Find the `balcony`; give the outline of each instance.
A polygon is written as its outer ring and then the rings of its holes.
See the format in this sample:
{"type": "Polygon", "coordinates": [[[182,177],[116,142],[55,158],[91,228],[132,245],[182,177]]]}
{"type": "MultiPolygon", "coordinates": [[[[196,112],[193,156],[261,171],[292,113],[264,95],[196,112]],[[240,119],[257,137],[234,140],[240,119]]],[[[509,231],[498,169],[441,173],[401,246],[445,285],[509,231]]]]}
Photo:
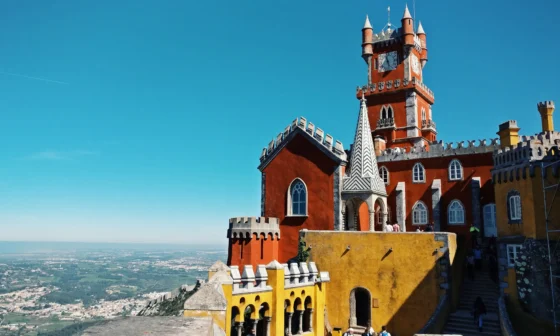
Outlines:
{"type": "Polygon", "coordinates": [[[394,118],[381,118],[383,119],[379,119],[377,123],[377,129],[389,128],[393,128],[395,127],[394,118]]]}
{"type": "Polygon", "coordinates": [[[426,130],[431,129],[436,130],[436,123],[431,120],[422,120],[422,130],[426,130]]]}

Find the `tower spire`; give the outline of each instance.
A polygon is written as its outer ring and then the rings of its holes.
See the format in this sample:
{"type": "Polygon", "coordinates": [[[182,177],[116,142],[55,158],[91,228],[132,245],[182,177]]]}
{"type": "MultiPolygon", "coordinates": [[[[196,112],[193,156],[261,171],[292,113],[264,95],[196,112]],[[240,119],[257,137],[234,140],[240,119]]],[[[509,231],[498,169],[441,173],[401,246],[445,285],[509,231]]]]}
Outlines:
{"type": "Polygon", "coordinates": [[[405,10],[403,16],[402,20],[403,19],[412,19],[412,17],[408,8],[407,3],[405,6],[405,10]]]}
{"type": "Polygon", "coordinates": [[[372,29],[372,26],[369,19],[368,15],[366,15],[366,18],[363,29],[372,29]]]}
{"type": "Polygon", "coordinates": [[[351,153],[350,164],[350,174],[345,180],[343,186],[343,191],[350,192],[367,192],[380,195],[387,195],[384,182],[380,177],[376,160],[368,115],[366,100],[363,91],[360,103],[360,109],[354,141],[351,153]]]}

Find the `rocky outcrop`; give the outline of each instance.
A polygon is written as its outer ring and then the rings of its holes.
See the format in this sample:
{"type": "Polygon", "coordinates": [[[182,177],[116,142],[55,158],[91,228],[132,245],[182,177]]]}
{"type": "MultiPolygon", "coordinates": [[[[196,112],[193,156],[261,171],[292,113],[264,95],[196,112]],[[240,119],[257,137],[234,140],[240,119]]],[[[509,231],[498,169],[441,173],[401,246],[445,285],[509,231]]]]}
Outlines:
{"type": "Polygon", "coordinates": [[[136,316],[178,316],[182,315],[184,303],[197,292],[204,282],[199,279],[195,286],[190,286],[184,285],[179,288],[156,299],[149,301],[145,307],[136,316]]]}

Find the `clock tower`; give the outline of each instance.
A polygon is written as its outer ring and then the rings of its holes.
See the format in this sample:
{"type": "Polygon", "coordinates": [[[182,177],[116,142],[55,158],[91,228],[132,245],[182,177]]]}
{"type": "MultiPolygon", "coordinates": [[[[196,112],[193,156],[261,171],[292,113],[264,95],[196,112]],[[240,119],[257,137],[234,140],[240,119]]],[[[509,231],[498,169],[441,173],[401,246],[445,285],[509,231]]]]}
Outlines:
{"type": "Polygon", "coordinates": [[[430,144],[435,141],[437,133],[435,124],[432,120],[432,106],[434,102],[434,97],[431,91],[423,82],[423,70],[427,62],[427,52],[426,35],[420,22],[415,32],[413,19],[407,6],[405,8],[400,28],[394,29],[390,22],[379,32],[375,33],[367,15],[362,32],[362,56],[368,67],[368,84],[358,88],[357,96],[361,99],[363,93],[367,99],[369,121],[372,129],[372,135],[376,141],[376,151],[385,147],[390,148],[418,146],[428,148],[430,144]],[[378,145],[385,140],[384,144],[380,149],[378,145]]]}

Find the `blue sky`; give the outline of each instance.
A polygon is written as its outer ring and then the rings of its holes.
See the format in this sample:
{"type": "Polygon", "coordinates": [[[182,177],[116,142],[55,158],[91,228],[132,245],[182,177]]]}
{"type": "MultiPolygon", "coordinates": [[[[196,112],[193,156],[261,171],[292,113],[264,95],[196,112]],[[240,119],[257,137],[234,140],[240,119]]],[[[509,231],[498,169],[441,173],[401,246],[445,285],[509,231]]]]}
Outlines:
{"type": "MultiPolygon", "coordinates": [[[[361,28],[368,13],[376,32],[387,23],[387,5],[392,7],[392,22],[400,24],[405,1],[224,1],[17,1],[0,3],[0,139],[3,145],[0,163],[0,240],[44,240],[145,242],[225,242],[228,217],[260,215],[260,176],[257,168],[260,150],[297,116],[304,116],[348,146],[352,139],[359,106],[354,89],[367,81],[366,67],[360,56],[361,28]]],[[[424,70],[424,80],[436,96],[432,115],[438,126],[439,140],[452,141],[495,137],[498,123],[516,118],[524,134],[534,134],[541,129],[535,103],[544,100],[560,100],[557,34],[560,5],[555,1],[514,2],[502,0],[461,2],[417,0],[415,14],[422,22],[428,37],[429,61],[424,70]]]]}

